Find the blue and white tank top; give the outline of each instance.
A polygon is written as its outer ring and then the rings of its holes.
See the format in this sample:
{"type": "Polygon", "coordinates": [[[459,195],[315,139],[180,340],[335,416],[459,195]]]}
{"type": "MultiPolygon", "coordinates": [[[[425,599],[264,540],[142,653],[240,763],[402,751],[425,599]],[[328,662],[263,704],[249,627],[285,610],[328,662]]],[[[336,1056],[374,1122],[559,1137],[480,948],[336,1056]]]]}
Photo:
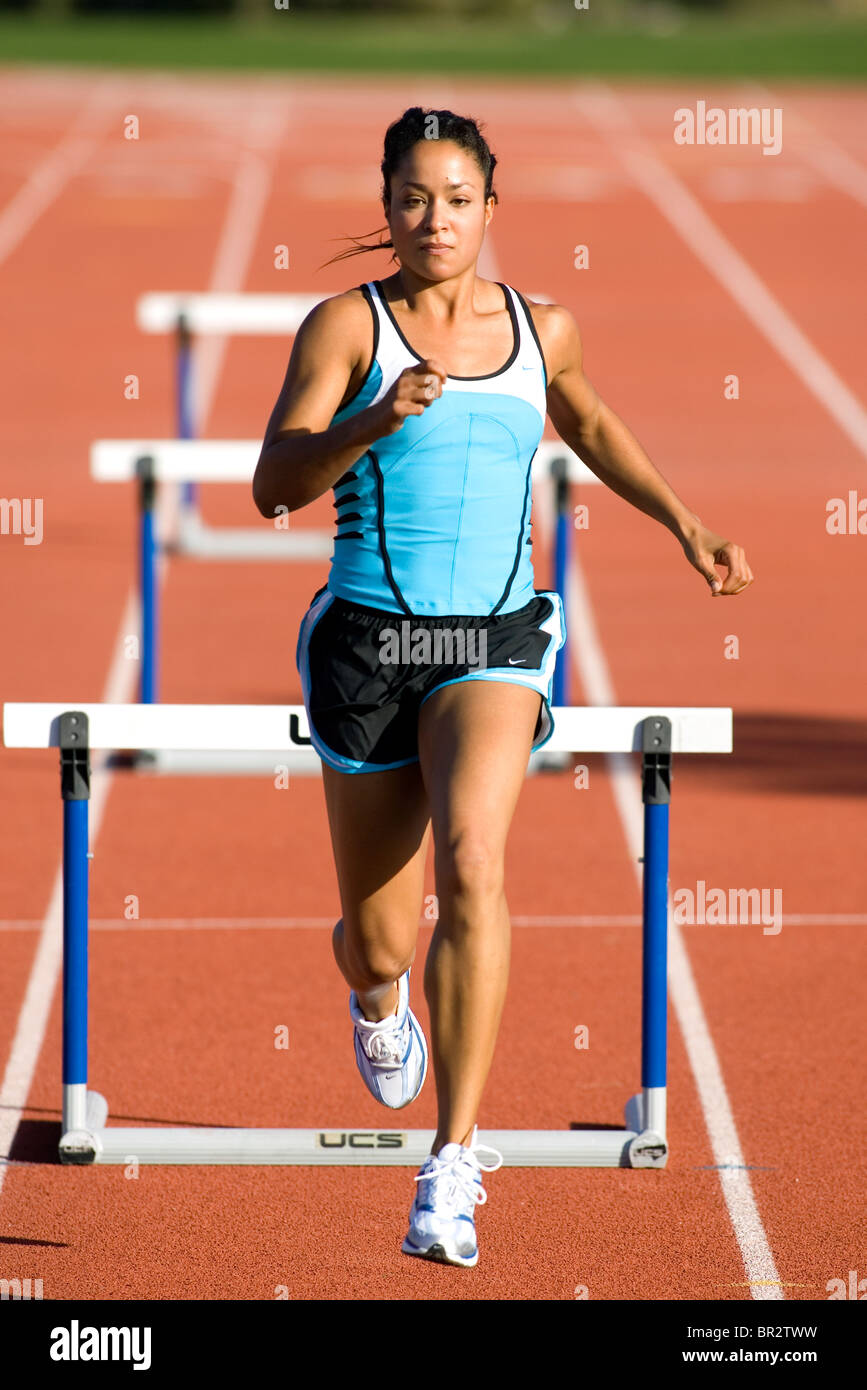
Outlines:
{"type": "MultiPolygon", "coordinates": [[[[448,377],[439,396],[419,416],[409,416],[398,431],[375,442],[333,486],[337,524],[327,588],[348,602],[412,616],[487,615],[512,612],[524,606],[534,597],[534,577],[530,555],[532,494],[531,465],[545,426],[547,384],[544,359],[528,306],[516,290],[501,284],[512,323],[513,347],[506,363],[496,372],[477,377],[448,377]]],[[[361,287],[374,317],[374,349],[370,367],[355,396],[332,417],[335,425],[382,399],[401,372],[423,360],[406,341],[391,312],[379,281],[361,287]]]]}

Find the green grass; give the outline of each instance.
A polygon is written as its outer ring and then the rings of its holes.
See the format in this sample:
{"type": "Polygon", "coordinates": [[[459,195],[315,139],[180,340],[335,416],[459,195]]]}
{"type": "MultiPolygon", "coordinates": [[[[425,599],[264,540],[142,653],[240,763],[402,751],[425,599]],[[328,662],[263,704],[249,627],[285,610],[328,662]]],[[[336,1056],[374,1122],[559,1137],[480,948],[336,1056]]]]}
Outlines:
{"type": "Polygon", "coordinates": [[[185,69],[257,69],[287,72],[418,73],[539,76],[628,75],[656,78],[691,76],[863,81],[867,78],[867,19],[782,20],[686,15],[659,29],[614,28],[566,7],[556,28],[544,29],[527,21],[430,21],[421,17],[313,15],[281,11],[255,23],[203,18],[122,19],[82,18],[61,22],[0,15],[0,62],[56,63],[185,69]]]}

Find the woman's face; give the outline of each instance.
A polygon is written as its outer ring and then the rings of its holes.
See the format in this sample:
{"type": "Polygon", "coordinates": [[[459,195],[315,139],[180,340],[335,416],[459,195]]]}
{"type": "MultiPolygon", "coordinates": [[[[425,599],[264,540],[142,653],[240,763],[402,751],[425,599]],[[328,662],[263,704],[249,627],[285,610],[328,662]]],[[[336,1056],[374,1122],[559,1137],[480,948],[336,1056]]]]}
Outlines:
{"type": "Polygon", "coordinates": [[[474,264],[480,252],[486,227],[493,213],[494,199],[485,200],[483,174],[473,155],[449,140],[423,139],[414,144],[391,177],[391,199],[385,210],[395,252],[402,265],[424,279],[434,281],[448,280],[474,264]]]}

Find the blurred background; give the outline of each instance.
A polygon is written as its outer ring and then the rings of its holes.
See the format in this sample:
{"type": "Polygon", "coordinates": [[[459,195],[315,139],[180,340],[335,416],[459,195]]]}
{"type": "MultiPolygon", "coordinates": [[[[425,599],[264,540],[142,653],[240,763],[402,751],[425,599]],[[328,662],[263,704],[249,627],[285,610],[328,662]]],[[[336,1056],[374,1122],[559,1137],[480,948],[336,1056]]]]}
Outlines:
{"type": "Polygon", "coordinates": [[[362,0],[0,0],[0,61],[80,62],[138,65],[276,68],[299,71],[363,67],[368,71],[447,69],[452,72],[597,73],[667,76],[678,74],[862,78],[867,68],[867,0],[621,0],[362,0]]]}

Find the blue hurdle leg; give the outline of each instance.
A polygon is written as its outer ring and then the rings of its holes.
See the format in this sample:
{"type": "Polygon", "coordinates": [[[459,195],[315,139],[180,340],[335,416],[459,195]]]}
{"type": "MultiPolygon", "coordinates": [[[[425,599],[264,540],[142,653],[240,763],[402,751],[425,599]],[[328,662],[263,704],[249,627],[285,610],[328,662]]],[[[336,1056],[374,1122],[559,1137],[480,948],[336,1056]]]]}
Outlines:
{"type": "MultiPolygon", "coordinates": [[[[567,601],[567,583],[569,568],[569,549],[572,539],[572,529],[570,525],[569,503],[568,466],[566,458],[553,458],[551,465],[551,470],[555,485],[556,510],[555,551],[555,569],[554,588],[561,596],[565,608],[567,601]]],[[[552,686],[553,704],[561,706],[568,705],[569,678],[568,622],[566,640],[557,655],[552,686]]]]}
{"type": "MultiPolygon", "coordinates": [[[[654,1110],[654,1098],[661,1090],[663,1099],[661,1134],[665,1133],[664,1097],[667,1073],[667,931],[668,885],[669,806],[665,804],[647,804],[644,808],[643,943],[642,1054],[641,1082],[650,1110],[654,1110]]],[[[646,1128],[659,1129],[648,1114],[645,1119],[646,1128]]]]}
{"type": "Polygon", "coordinates": [[[642,1035],[642,1059],[643,1127],[666,1137],[667,1042],[667,958],[670,776],[671,770],[671,724],[667,719],[649,718],[644,723],[643,752],[644,851],[643,896],[642,1035]]]}
{"type": "Polygon", "coordinates": [[[63,1134],[86,1129],[87,1091],[88,976],[88,826],[89,764],[86,714],[75,711],[63,714],[60,721],[61,791],[63,799],[63,1031],[62,1048],[63,1134]]]}
{"type": "MultiPolygon", "coordinates": [[[[176,391],[177,437],[185,440],[195,438],[195,426],[193,404],[193,363],[192,336],[184,314],[178,317],[176,336],[176,391]]],[[[183,482],[181,490],[181,509],[185,514],[197,513],[197,486],[191,482],[183,482]]]]}
{"type": "Polygon", "coordinates": [[[157,536],[155,507],[156,489],[151,458],[137,459],[136,470],[140,481],[139,492],[139,583],[141,607],[141,664],[140,703],[153,703],[157,701],[158,671],[158,581],[157,568],[159,549],[157,536]]]}

